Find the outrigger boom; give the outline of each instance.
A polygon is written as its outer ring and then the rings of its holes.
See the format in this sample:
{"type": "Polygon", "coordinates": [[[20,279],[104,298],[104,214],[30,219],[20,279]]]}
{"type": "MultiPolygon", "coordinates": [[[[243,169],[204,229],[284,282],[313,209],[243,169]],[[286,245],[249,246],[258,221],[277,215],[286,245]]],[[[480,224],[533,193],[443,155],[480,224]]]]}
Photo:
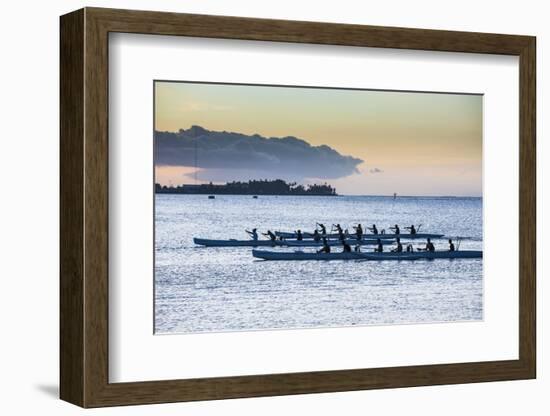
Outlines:
{"type": "MultiPolygon", "coordinates": [[[[403,239],[428,239],[426,238],[436,239],[444,237],[444,234],[424,233],[415,233],[417,234],[403,233],[398,234],[390,233],[380,233],[378,234],[366,233],[362,235],[362,238],[367,239],[394,239],[398,238],[403,239]]],[[[297,234],[294,232],[289,232],[275,231],[275,235],[278,237],[287,238],[296,238],[297,234]]],[[[329,234],[319,234],[320,237],[333,238],[339,238],[339,233],[331,233],[329,234]]],[[[303,238],[310,239],[314,237],[313,233],[309,232],[303,232],[302,234],[303,238]]],[[[347,234],[347,238],[356,239],[356,235],[353,233],[347,234]]]]}

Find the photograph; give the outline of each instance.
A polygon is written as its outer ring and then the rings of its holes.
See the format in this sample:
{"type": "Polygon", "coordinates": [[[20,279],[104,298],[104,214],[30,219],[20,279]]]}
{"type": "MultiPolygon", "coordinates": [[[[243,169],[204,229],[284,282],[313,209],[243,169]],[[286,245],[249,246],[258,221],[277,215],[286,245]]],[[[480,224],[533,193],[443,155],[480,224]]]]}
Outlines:
{"type": "Polygon", "coordinates": [[[153,84],[154,212],[154,333],[159,335],[268,330],[287,330],[380,325],[449,323],[484,321],[483,244],[483,94],[447,92],[379,90],[325,86],[239,84],[181,80],[155,80],[153,84]]]}

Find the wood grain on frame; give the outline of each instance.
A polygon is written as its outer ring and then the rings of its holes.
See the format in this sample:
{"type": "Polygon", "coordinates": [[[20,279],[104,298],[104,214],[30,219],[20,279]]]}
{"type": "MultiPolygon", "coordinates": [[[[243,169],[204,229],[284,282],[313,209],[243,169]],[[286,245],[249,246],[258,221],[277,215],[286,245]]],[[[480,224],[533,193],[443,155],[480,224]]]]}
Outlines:
{"type": "Polygon", "coordinates": [[[83,112],[84,73],[83,11],[80,10],[62,18],[60,28],[60,65],[61,69],[60,80],[60,191],[60,309],[61,313],[60,326],[60,397],[75,404],[84,405],[83,385],[84,367],[82,351],[84,346],[83,309],[84,297],[83,284],[84,280],[83,267],[84,240],[83,217],[83,162],[84,117],[83,112]]]}
{"type": "Polygon", "coordinates": [[[351,25],[109,9],[86,8],[61,17],[61,80],[60,103],[61,159],[60,326],[60,397],[81,407],[90,407],[328,392],[535,378],[536,373],[535,288],[536,215],[535,118],[536,95],[535,86],[535,37],[524,36],[351,25]],[[108,376],[108,70],[108,32],[115,32],[355,46],[512,55],[520,57],[520,183],[519,356],[519,360],[330,371],[127,383],[109,383],[108,376]]]}

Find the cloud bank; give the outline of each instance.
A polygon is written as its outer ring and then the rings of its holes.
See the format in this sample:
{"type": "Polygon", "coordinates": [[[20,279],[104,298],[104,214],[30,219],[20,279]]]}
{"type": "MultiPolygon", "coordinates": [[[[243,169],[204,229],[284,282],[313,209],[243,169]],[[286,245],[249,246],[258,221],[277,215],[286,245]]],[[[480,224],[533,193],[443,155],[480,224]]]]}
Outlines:
{"type": "Polygon", "coordinates": [[[235,176],[241,177],[245,172],[252,179],[279,177],[297,179],[311,178],[334,179],[345,177],[358,172],[357,166],[364,160],[350,156],[342,155],[327,145],[313,146],[301,139],[291,136],[280,138],[267,138],[256,134],[251,136],[232,132],[209,131],[199,126],[192,126],[191,128],[177,132],[155,132],[155,162],[157,166],[183,166],[194,167],[196,156],[197,166],[201,171],[201,178],[217,181],[233,180],[235,176]]]}

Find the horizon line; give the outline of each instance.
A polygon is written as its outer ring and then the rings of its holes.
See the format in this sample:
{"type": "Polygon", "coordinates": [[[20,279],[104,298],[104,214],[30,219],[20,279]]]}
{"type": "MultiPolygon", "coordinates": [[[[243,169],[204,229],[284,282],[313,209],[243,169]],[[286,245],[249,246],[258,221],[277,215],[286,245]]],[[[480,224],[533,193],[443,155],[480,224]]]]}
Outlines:
{"type": "MultiPolygon", "coordinates": [[[[313,197],[317,196],[322,197],[328,196],[333,197],[379,197],[394,198],[394,195],[382,194],[347,194],[325,195],[295,195],[275,194],[255,194],[254,195],[266,197],[271,196],[294,197],[299,196],[313,197]]],[[[483,195],[478,196],[472,195],[397,195],[395,199],[402,198],[470,198],[483,199],[483,195]]],[[[170,193],[154,192],[155,194],[164,195],[182,195],[186,196],[193,195],[206,195],[208,194],[192,193],[170,193]]],[[[216,194],[215,192],[211,195],[228,196],[249,196],[253,194],[216,194]]]]}
{"type": "MultiPolygon", "coordinates": [[[[447,198],[483,198],[483,195],[437,195],[423,194],[425,195],[396,194],[395,198],[409,198],[420,197],[447,198]]],[[[383,197],[394,198],[393,194],[346,194],[337,193],[331,196],[354,196],[377,197],[383,197]]],[[[177,185],[172,184],[168,185],[163,185],[159,183],[155,182],[154,186],[158,185],[163,186],[169,188],[175,188],[185,186],[195,186],[208,185],[208,183],[194,184],[185,184],[185,183],[177,185]]],[[[329,196],[327,195],[289,195],[279,194],[281,195],[273,194],[265,194],[262,196],[329,196]]],[[[217,194],[220,195],[251,195],[249,194],[217,194]]],[[[184,195],[202,195],[200,194],[195,194],[192,193],[188,194],[181,194],[184,195]]],[[[330,183],[326,182],[327,185],[332,186],[330,183]]],[[[318,183],[314,183],[314,185],[319,185],[318,183]]],[[[228,183],[222,184],[222,186],[227,184],[228,183]]],[[[220,185],[219,183],[214,185],[220,185]]],[[[263,181],[261,180],[255,180],[258,181],[263,181]]],[[[321,184],[321,186],[325,184],[321,184]]]]}

